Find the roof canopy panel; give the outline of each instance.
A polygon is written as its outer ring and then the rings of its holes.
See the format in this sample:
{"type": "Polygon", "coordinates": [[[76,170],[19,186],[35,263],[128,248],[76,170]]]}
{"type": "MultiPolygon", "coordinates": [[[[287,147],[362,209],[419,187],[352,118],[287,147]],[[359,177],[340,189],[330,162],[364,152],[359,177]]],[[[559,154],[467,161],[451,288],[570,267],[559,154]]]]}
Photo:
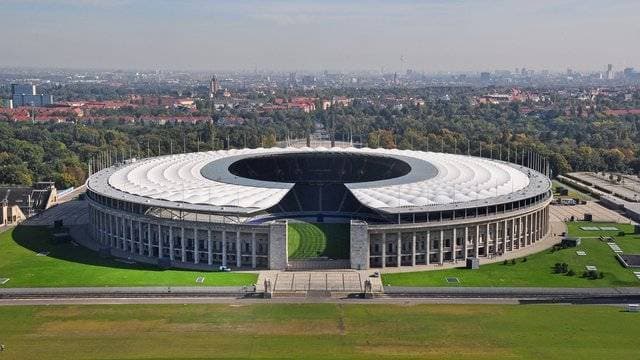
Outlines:
{"type": "Polygon", "coordinates": [[[257,149],[228,150],[172,155],[139,160],[110,170],[107,179],[108,186],[112,189],[143,198],[217,207],[229,206],[265,210],[277,204],[295,184],[251,179],[231,174],[229,166],[238,161],[258,156],[316,153],[348,155],[353,154],[396,158],[410,165],[411,170],[402,176],[376,181],[347,183],[347,187],[362,204],[375,210],[390,211],[401,209],[431,211],[440,205],[475,203],[479,201],[510,197],[510,195],[531,188],[533,178],[538,179],[534,191],[546,192],[544,180],[549,181],[545,176],[527,168],[505,162],[461,155],[405,150],[338,148],[261,148],[257,149]]]}

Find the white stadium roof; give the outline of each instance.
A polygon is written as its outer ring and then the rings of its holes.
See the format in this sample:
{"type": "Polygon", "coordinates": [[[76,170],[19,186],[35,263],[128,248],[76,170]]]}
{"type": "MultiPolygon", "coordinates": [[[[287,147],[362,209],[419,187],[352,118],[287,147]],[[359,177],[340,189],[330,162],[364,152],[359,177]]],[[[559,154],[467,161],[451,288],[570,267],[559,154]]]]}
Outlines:
{"type": "Polygon", "coordinates": [[[462,208],[472,205],[507,202],[519,199],[514,193],[529,196],[547,191],[550,185],[548,178],[530,169],[505,162],[469,156],[429,152],[362,148],[293,148],[289,147],[230,150],[181,154],[144,159],[104,170],[92,176],[89,181],[89,187],[101,193],[115,192],[117,197],[149,203],[164,202],[177,202],[179,207],[201,209],[200,205],[222,209],[226,207],[243,208],[248,212],[267,209],[278,204],[294,184],[253,180],[231,175],[228,171],[228,165],[240,159],[273,154],[316,153],[349,153],[390,157],[408,161],[412,167],[409,174],[393,179],[369,182],[345,184],[358,201],[370,208],[386,212],[429,211],[445,208],[462,208]],[[209,177],[203,176],[203,168],[221,163],[209,177]],[[535,177],[537,184],[531,184],[535,177]]]}

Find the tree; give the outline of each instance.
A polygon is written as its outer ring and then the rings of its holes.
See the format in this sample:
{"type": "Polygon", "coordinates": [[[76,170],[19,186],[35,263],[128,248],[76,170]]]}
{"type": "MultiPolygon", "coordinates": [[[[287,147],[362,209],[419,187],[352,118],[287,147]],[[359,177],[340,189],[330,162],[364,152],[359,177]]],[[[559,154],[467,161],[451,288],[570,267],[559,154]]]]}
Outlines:
{"type": "Polygon", "coordinates": [[[271,133],[268,133],[264,138],[264,146],[265,148],[269,148],[275,146],[276,144],[276,139],[275,134],[271,133]]]}
{"type": "Polygon", "coordinates": [[[0,166],[0,183],[4,184],[23,185],[27,186],[31,186],[33,182],[33,175],[31,171],[23,164],[16,165],[0,166]]]}

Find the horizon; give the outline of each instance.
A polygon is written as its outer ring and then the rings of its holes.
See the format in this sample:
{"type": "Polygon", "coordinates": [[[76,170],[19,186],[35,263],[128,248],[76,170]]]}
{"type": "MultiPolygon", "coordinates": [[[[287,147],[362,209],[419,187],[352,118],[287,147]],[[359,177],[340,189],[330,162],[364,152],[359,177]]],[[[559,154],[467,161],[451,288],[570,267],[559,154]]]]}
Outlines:
{"type": "Polygon", "coordinates": [[[11,67],[99,70],[128,70],[145,69],[196,72],[200,71],[233,72],[241,71],[284,72],[292,71],[393,72],[404,73],[408,68],[420,73],[473,73],[520,68],[561,72],[569,68],[578,71],[603,71],[608,63],[618,70],[636,66],[640,52],[628,39],[640,37],[640,29],[634,16],[640,9],[640,3],[624,0],[610,4],[593,0],[541,1],[533,3],[522,1],[427,1],[403,0],[395,3],[354,1],[344,3],[332,0],[319,4],[309,1],[248,1],[239,3],[223,0],[213,4],[199,0],[158,0],[153,2],[120,0],[105,3],[95,0],[5,0],[5,49],[0,56],[0,67],[11,67]]]}

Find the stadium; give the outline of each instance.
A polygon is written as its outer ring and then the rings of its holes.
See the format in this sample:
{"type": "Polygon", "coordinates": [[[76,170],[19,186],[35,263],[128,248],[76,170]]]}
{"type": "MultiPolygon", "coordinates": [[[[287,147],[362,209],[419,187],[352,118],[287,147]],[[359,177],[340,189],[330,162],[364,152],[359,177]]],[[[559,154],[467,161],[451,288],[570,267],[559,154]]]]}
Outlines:
{"type": "Polygon", "coordinates": [[[87,196],[90,206],[90,234],[104,254],[166,267],[214,270],[221,266],[240,269],[350,268],[359,269],[402,267],[413,269],[418,266],[501,256],[536,243],[547,234],[549,227],[549,204],[552,198],[551,184],[542,161],[534,156],[522,157],[522,164],[465,155],[417,151],[362,148],[284,147],[199,152],[129,160],[96,172],[87,180],[87,196]],[[310,251],[309,232],[304,224],[315,224],[314,229],[330,229],[321,234],[324,246],[333,247],[323,253],[310,251]]]}

